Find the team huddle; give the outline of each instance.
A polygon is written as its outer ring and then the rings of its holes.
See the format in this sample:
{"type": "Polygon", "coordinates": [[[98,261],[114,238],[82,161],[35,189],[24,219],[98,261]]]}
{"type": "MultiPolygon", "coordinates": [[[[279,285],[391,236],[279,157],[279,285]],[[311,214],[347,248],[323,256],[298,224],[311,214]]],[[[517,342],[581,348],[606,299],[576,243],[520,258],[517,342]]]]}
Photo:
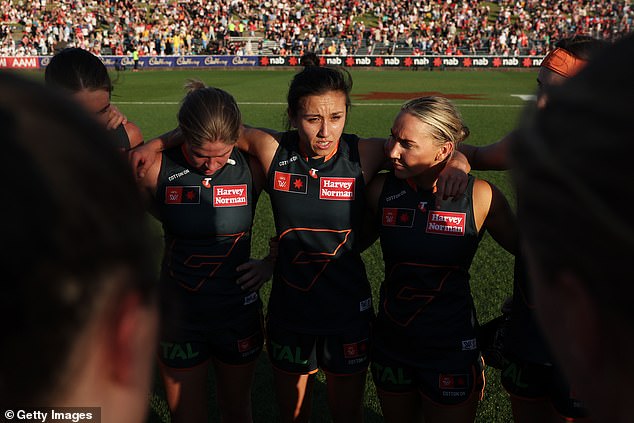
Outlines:
{"type": "MultiPolygon", "coordinates": [[[[509,169],[517,163],[512,151],[522,145],[524,134],[519,128],[496,143],[481,148],[464,144],[470,132],[455,104],[443,97],[431,96],[407,100],[391,123],[389,138],[363,138],[343,132],[349,110],[352,79],[344,69],[311,65],[309,58],[291,80],[287,96],[288,131],[247,126],[231,93],[189,79],[175,129],[143,144],[139,129],[110,104],[111,84],[106,69],[96,57],[81,49],[67,49],[53,57],[46,71],[46,84],[71,95],[99,120],[116,144],[118,156],[128,154],[132,172],[126,186],[141,193],[139,203],[163,224],[164,250],[157,289],[147,301],[114,301],[130,310],[147,310],[144,338],[156,354],[173,423],[208,421],[208,366],[214,368],[218,411],[223,422],[253,422],[251,399],[257,360],[265,350],[272,366],[274,393],[281,422],[309,422],[316,372],[325,374],[328,406],[333,422],[362,422],[367,373],[370,369],[386,422],[473,422],[485,388],[484,367],[497,365],[511,399],[514,421],[570,421],[595,415],[586,409],[583,393],[557,363],[536,319],[529,269],[537,256],[529,252],[510,203],[495,185],[468,173],[472,169],[509,169]],[[515,256],[514,286],[502,362],[488,363],[469,283],[469,269],[485,231],[504,249],[515,256]],[[258,198],[263,189],[270,197],[276,232],[268,256],[251,259],[252,226],[258,198]],[[373,298],[361,253],[379,239],[386,273],[378,298],[373,298]],[[259,288],[272,277],[272,287],[265,316],[259,288]]],[[[580,72],[606,46],[589,36],[561,40],[539,69],[536,114],[548,113],[552,90],[580,72]]],[[[122,356],[148,359],[148,350],[122,356]]],[[[113,337],[122,340],[125,325],[113,337]]]]}

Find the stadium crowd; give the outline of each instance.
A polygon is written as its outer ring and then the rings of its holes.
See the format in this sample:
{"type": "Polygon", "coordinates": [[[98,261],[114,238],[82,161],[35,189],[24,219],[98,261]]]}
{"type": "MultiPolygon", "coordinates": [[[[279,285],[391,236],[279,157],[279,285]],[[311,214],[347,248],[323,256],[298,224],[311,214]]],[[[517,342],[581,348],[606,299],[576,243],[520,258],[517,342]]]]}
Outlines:
{"type": "Polygon", "coordinates": [[[438,54],[443,55],[476,54],[519,55],[546,53],[557,39],[581,33],[604,39],[613,40],[632,30],[633,9],[629,1],[587,0],[498,0],[493,4],[475,0],[456,1],[358,0],[333,1],[325,0],[226,0],[148,1],[118,0],[91,1],[1,0],[0,5],[0,56],[50,55],[64,47],[81,47],[97,54],[129,55],[136,49],[139,55],[160,55],[224,54],[251,55],[269,53],[284,55],[314,51],[320,54],[438,54]]]}

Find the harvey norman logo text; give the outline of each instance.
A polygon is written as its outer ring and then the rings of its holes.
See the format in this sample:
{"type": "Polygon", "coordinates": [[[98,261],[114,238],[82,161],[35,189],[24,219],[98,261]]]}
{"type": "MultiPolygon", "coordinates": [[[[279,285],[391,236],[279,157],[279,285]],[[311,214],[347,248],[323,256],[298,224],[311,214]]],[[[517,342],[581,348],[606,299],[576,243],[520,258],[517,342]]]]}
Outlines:
{"type": "Polygon", "coordinates": [[[427,221],[426,232],[445,235],[460,236],[465,236],[465,220],[466,214],[464,213],[436,211],[430,211],[427,221]]]}
{"type": "Polygon", "coordinates": [[[213,203],[214,207],[235,207],[248,205],[247,192],[247,187],[246,183],[241,185],[218,185],[214,187],[213,194],[213,203]]]}
{"type": "Polygon", "coordinates": [[[319,198],[329,200],[340,200],[347,201],[354,200],[355,196],[355,178],[322,177],[320,180],[320,189],[319,198]]]}

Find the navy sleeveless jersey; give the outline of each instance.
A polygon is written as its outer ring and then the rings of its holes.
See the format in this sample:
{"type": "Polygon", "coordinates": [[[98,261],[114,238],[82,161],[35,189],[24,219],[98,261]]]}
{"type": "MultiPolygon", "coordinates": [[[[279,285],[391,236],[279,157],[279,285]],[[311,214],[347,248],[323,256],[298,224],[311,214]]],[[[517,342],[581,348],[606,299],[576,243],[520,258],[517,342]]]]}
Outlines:
{"type": "Polygon", "coordinates": [[[423,357],[453,351],[477,351],[476,339],[477,321],[469,284],[470,277],[468,271],[481,238],[477,231],[473,213],[472,197],[474,178],[470,176],[465,194],[455,201],[443,201],[440,207],[435,207],[435,197],[431,191],[418,189],[407,181],[398,179],[390,172],[385,181],[379,201],[379,231],[385,266],[385,279],[381,287],[379,309],[376,326],[377,342],[382,343],[402,360],[417,362],[423,357]]]}
{"type": "Polygon", "coordinates": [[[306,333],[323,334],[339,332],[363,319],[372,319],[371,290],[356,243],[356,234],[362,222],[364,210],[364,184],[358,152],[358,136],[343,134],[334,155],[327,160],[306,158],[298,149],[299,138],[295,130],[283,134],[269,171],[267,186],[273,209],[277,233],[280,241],[272,289],[268,307],[269,317],[282,327],[306,333]]]}
{"type": "Polygon", "coordinates": [[[211,176],[200,174],[188,165],[181,146],[163,153],[163,159],[158,180],[155,206],[163,226],[165,238],[165,248],[161,279],[170,294],[176,296],[186,303],[189,326],[210,328],[210,319],[223,325],[226,314],[244,306],[259,305],[260,301],[257,293],[244,293],[235,282],[239,275],[235,267],[249,260],[250,252],[251,230],[255,207],[252,177],[247,160],[243,154],[234,148],[226,165],[211,176]]]}
{"type": "Polygon", "coordinates": [[[127,133],[123,124],[121,124],[116,128],[110,131],[111,137],[113,138],[115,147],[121,149],[125,151],[129,150],[131,146],[129,138],[127,133]]]}

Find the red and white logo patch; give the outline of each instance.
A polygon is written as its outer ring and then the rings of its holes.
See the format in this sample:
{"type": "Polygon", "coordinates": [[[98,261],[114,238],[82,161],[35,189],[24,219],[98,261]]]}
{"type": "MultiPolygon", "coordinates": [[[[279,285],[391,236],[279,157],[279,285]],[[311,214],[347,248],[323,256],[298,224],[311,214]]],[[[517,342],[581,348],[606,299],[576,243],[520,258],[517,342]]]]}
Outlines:
{"type": "Polygon", "coordinates": [[[447,212],[439,211],[430,211],[428,215],[426,230],[426,233],[432,233],[444,235],[459,236],[465,236],[465,223],[466,213],[447,212]]]}
{"type": "Polygon", "coordinates": [[[367,339],[356,343],[346,344],[343,345],[344,357],[349,359],[352,358],[356,358],[361,357],[366,355],[367,351],[367,339]]]}
{"type": "Polygon", "coordinates": [[[167,186],[165,190],[165,204],[200,204],[200,186],[167,186]]]}
{"type": "Polygon", "coordinates": [[[243,339],[237,341],[238,351],[242,353],[249,351],[257,347],[257,343],[258,339],[257,335],[252,335],[251,337],[243,339]]]}
{"type": "Polygon", "coordinates": [[[283,172],[276,171],[274,175],[274,190],[289,192],[305,194],[307,193],[307,188],[308,180],[307,175],[303,175],[283,172]]]}
{"type": "Polygon", "coordinates": [[[463,389],[467,388],[467,374],[439,374],[439,387],[441,390],[452,389],[463,389]]]}
{"type": "Polygon", "coordinates": [[[414,222],[415,210],[406,208],[383,208],[382,215],[382,225],[390,227],[413,227],[414,222]]]}
{"type": "Polygon", "coordinates": [[[320,190],[319,199],[349,201],[354,200],[355,196],[355,178],[322,177],[320,180],[320,190]]]}
{"type": "Polygon", "coordinates": [[[218,185],[213,188],[213,203],[214,207],[236,207],[248,205],[247,188],[246,184],[240,185],[218,185]]]}

